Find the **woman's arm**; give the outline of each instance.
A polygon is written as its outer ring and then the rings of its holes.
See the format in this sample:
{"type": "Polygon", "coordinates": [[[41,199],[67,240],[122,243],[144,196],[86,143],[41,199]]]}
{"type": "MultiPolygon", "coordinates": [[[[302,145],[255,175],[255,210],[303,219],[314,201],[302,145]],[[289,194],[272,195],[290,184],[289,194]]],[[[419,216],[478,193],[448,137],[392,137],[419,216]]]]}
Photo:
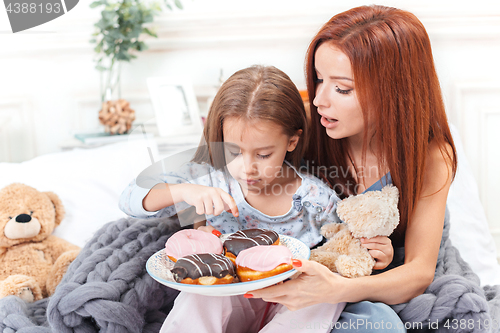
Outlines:
{"type": "Polygon", "coordinates": [[[372,276],[368,279],[362,279],[353,283],[354,291],[358,288],[366,288],[371,291],[365,295],[357,295],[358,301],[363,299],[375,301],[381,301],[388,304],[396,304],[406,302],[423,293],[433,280],[442,234],[447,198],[451,182],[451,166],[435,145],[431,145],[427,161],[421,198],[417,202],[413,213],[407,226],[405,244],[405,262],[402,266],[395,268],[377,276],[372,276]],[[387,290],[392,290],[388,294],[387,290]]]}
{"type": "Polygon", "coordinates": [[[393,304],[404,303],[424,292],[433,279],[439,250],[443,227],[447,196],[451,182],[451,169],[450,165],[437,147],[432,146],[426,165],[426,170],[421,198],[417,202],[414,212],[407,226],[405,244],[405,263],[401,266],[377,275],[351,279],[345,278],[331,272],[320,264],[308,261],[302,261],[300,267],[294,265],[296,269],[303,272],[297,279],[289,281],[283,284],[251,292],[253,296],[269,301],[282,303],[290,309],[295,310],[313,304],[325,302],[333,303],[344,302],[356,302],[366,300],[383,302],[387,304],[393,304]]]}

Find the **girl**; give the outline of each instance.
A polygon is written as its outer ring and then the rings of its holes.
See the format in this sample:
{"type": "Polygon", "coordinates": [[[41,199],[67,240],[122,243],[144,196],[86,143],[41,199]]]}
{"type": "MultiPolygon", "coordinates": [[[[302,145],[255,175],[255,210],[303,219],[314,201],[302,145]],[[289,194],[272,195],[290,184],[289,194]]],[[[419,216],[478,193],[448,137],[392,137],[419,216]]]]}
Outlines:
{"type": "MultiPolygon", "coordinates": [[[[434,66],[429,38],[421,22],[412,14],[398,9],[379,6],[362,6],[337,15],[322,27],[309,46],[306,63],[308,92],[311,100],[312,134],[306,158],[307,162],[327,170],[339,170],[322,174],[341,196],[359,193],[370,187],[378,187],[390,181],[401,190],[399,205],[401,221],[397,231],[391,236],[395,249],[394,268],[380,274],[354,279],[347,279],[332,273],[316,263],[303,260],[295,267],[302,272],[298,279],[251,293],[253,297],[283,304],[290,309],[298,309],[318,303],[360,302],[347,305],[335,327],[340,331],[349,331],[349,323],[358,321],[361,325],[355,327],[356,332],[373,331],[374,324],[385,331],[375,308],[380,307],[380,303],[395,304],[407,302],[424,291],[433,280],[442,233],[448,191],[457,166],[455,149],[448,125],[438,80],[434,66]]],[[[378,250],[377,240],[370,247],[373,253],[378,250]]]]}
{"type": "MultiPolygon", "coordinates": [[[[207,214],[207,221],[194,224],[208,232],[216,230],[222,233],[231,233],[241,229],[254,228],[272,229],[279,233],[297,238],[312,248],[323,240],[319,230],[323,224],[338,221],[335,210],[338,197],[332,190],[317,178],[296,171],[304,152],[307,135],[307,122],[303,102],[297,89],[287,75],[273,67],[254,66],[237,72],[222,85],[212,104],[204,131],[205,144],[199,147],[192,162],[186,164],[178,171],[159,174],[145,172],[125,190],[121,198],[121,207],[127,214],[138,217],[172,215],[190,205],[196,207],[196,214],[207,214]],[[150,186],[140,186],[145,179],[150,186]]],[[[274,306],[266,316],[266,302],[258,299],[248,299],[242,296],[222,297],[209,297],[181,292],[162,328],[162,332],[257,332],[268,320],[273,319],[262,332],[289,332],[291,324],[299,327],[316,322],[317,332],[327,332],[346,304],[317,304],[292,314],[283,306],[274,306]]],[[[374,255],[379,269],[387,266],[392,259],[392,246],[388,241],[382,251],[374,255]]]]}

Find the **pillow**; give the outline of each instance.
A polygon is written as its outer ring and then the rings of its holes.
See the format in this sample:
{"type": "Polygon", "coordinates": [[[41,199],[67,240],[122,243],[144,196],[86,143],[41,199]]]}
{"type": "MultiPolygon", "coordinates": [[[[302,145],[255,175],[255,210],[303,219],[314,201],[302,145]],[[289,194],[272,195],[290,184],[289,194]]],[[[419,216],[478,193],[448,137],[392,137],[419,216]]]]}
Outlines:
{"type": "Polygon", "coordinates": [[[33,187],[40,191],[51,191],[57,194],[62,201],[66,211],[66,216],[60,225],[55,229],[54,234],[74,244],[82,247],[103,224],[126,216],[118,207],[118,200],[121,193],[130,181],[151,163],[147,146],[151,148],[154,155],[158,156],[155,141],[138,140],[118,143],[90,149],[76,149],[69,151],[43,155],[22,163],[0,163],[0,174],[9,176],[0,178],[0,189],[14,182],[20,182],[33,187]]]}
{"type": "Polygon", "coordinates": [[[497,260],[497,252],[494,240],[489,230],[488,224],[484,210],[479,198],[478,188],[471,169],[468,163],[462,143],[456,127],[450,124],[450,127],[457,151],[458,167],[456,176],[450,188],[447,204],[450,212],[450,238],[453,244],[459,251],[463,259],[470,265],[472,269],[479,277],[482,285],[489,285],[500,284],[500,266],[497,260]]]}

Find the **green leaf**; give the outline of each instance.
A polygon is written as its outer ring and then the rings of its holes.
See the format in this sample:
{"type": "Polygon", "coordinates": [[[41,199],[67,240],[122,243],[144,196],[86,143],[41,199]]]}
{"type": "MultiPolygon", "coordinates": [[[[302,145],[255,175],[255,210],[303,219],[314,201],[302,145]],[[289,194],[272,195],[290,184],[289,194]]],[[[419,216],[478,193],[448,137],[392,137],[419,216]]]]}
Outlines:
{"type": "Polygon", "coordinates": [[[131,39],[138,38],[142,31],[141,26],[137,26],[132,29],[128,35],[129,39],[131,39]]]}
{"type": "Polygon", "coordinates": [[[130,9],[129,7],[128,14],[129,12],[130,16],[133,16],[140,15],[140,10],[136,7],[131,7],[130,9]]]}
{"type": "Polygon", "coordinates": [[[135,43],[135,49],[140,52],[148,49],[147,45],[143,42],[141,41],[139,41],[135,43]]]}
{"type": "Polygon", "coordinates": [[[110,22],[106,20],[104,18],[100,20],[94,25],[97,27],[102,30],[107,30],[109,26],[110,27],[112,26],[112,22],[110,22]]]}
{"type": "Polygon", "coordinates": [[[115,41],[119,39],[125,39],[125,37],[118,29],[114,29],[109,32],[109,38],[111,38],[115,40],[115,41]]]}
{"type": "Polygon", "coordinates": [[[106,34],[105,36],[104,34],[103,41],[110,46],[114,46],[116,40],[115,36],[114,38],[111,34],[106,34]]]}
{"type": "Polygon", "coordinates": [[[122,61],[130,61],[131,57],[130,54],[129,54],[125,52],[121,51],[116,54],[116,56],[117,60],[122,61]]]}
{"type": "Polygon", "coordinates": [[[108,56],[109,56],[113,54],[115,54],[115,47],[110,47],[106,49],[105,48],[104,53],[108,56]]]}
{"type": "Polygon", "coordinates": [[[153,37],[157,37],[156,38],[158,37],[156,33],[153,31],[147,28],[143,28],[142,31],[142,33],[145,33],[153,37]]]}
{"type": "Polygon", "coordinates": [[[103,19],[110,23],[115,20],[115,19],[117,16],[117,12],[113,11],[103,11],[102,14],[103,19]]]}
{"type": "Polygon", "coordinates": [[[182,9],[183,9],[183,6],[180,0],[175,0],[174,2],[177,8],[182,9]]]}
{"type": "Polygon", "coordinates": [[[95,1],[90,4],[90,8],[95,8],[103,4],[101,1],[95,1]]]}

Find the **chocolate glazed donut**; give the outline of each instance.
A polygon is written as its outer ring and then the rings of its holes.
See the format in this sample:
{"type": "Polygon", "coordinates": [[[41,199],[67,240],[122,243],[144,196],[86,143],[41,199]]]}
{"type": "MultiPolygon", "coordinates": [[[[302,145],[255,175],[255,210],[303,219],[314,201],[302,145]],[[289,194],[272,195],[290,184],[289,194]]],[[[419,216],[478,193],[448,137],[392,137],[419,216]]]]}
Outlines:
{"type": "Polygon", "coordinates": [[[261,245],[279,245],[279,236],[276,232],[272,230],[258,229],[247,229],[245,230],[240,230],[234,233],[227,238],[223,245],[225,251],[225,255],[234,262],[238,254],[242,251],[251,247],[261,245]]]}
{"type": "Polygon", "coordinates": [[[231,284],[236,276],[235,272],[235,268],[232,262],[226,257],[220,254],[215,254],[205,253],[203,254],[195,254],[186,256],[178,259],[171,271],[175,281],[180,283],[191,284],[211,285],[218,284],[231,284]]]}

